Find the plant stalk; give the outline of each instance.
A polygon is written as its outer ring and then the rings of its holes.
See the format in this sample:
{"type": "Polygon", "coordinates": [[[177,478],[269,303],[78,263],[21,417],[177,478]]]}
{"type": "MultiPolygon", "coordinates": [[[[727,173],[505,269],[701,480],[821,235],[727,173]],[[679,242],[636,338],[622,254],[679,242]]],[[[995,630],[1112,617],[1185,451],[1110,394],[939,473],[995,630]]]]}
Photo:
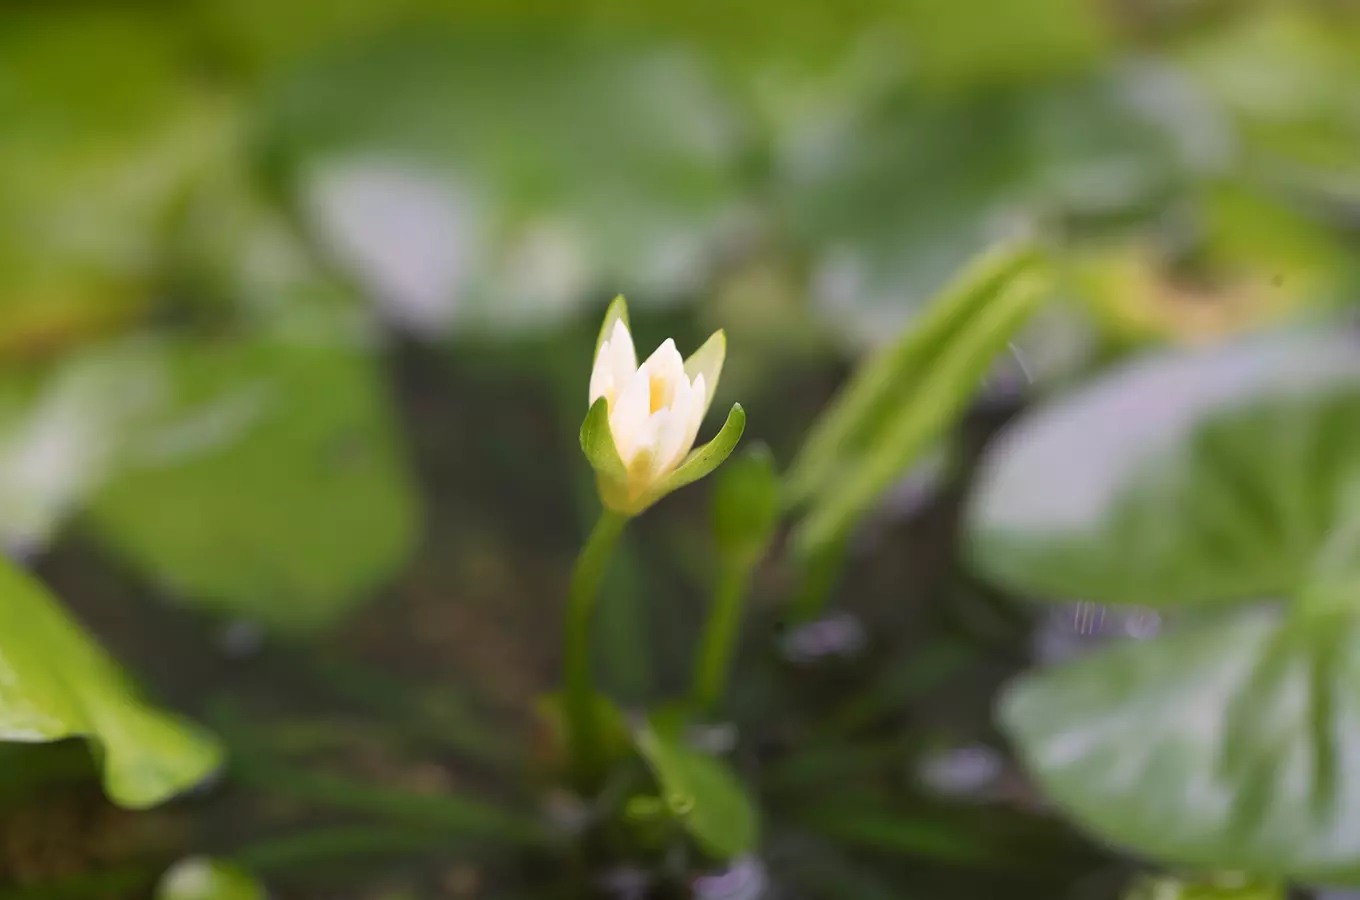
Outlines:
{"type": "Polygon", "coordinates": [[[696,712],[714,712],[725,696],[735,653],[748,590],[750,566],[729,562],[722,567],[696,658],[691,699],[696,712]]]}
{"type": "Polygon", "coordinates": [[[564,712],[573,770],[583,789],[592,790],[598,785],[603,762],[600,727],[597,720],[591,655],[592,617],[607,564],[629,517],[606,508],[602,513],[577,561],[572,580],[567,612],[564,653],[565,685],[564,712]]]}

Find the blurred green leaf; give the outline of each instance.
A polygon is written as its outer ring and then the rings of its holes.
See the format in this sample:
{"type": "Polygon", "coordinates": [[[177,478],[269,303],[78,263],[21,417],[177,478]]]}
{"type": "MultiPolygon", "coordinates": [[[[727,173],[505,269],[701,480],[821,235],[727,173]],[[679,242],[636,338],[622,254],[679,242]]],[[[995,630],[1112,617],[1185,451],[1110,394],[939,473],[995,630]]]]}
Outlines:
{"type": "Polygon", "coordinates": [[[1015,123],[1015,111],[998,100],[968,104],[928,103],[914,97],[888,105],[877,113],[796,141],[778,160],[776,201],[779,220],[812,254],[811,300],[832,334],[856,345],[878,348],[908,325],[972,258],[1028,220],[1018,192],[1027,162],[1015,123]]]}
{"type": "Polygon", "coordinates": [[[447,327],[543,329],[573,313],[598,285],[659,301],[694,288],[711,265],[712,242],[739,196],[736,161],[742,145],[738,123],[700,57],[678,48],[659,49],[573,38],[568,31],[520,34],[512,39],[464,36],[439,27],[400,31],[319,57],[272,93],[264,132],[267,157],[340,263],[377,294],[408,306],[439,310],[437,317],[447,327]]]}
{"type": "Polygon", "coordinates": [[[66,521],[120,464],[130,442],[151,419],[163,403],[164,373],[152,342],[131,340],[69,354],[56,364],[39,370],[9,369],[0,382],[0,541],[13,548],[38,548],[49,542],[66,521]]]}
{"type": "Polygon", "coordinates": [[[156,805],[192,787],[211,775],[222,763],[222,750],[208,735],[189,724],[144,705],[114,663],[79,628],[40,584],[12,565],[0,564],[0,701],[0,741],[45,742],[71,737],[87,738],[98,750],[106,792],[118,805],[138,809],[156,805]]]}
{"type": "Polygon", "coordinates": [[[1118,242],[1079,251],[1070,263],[1073,284],[1116,336],[1185,344],[1208,343],[1271,326],[1350,301],[1348,280],[1355,272],[1339,235],[1304,205],[1240,180],[1223,180],[1198,187],[1196,200],[1201,232],[1192,245],[1173,258],[1149,236],[1128,236],[1118,242]]]}
{"type": "Polygon", "coordinates": [[[1224,28],[1207,30],[1199,40],[1185,42],[1178,49],[1179,58],[1220,104],[1234,114],[1243,137],[1242,144],[1250,162],[1272,173],[1299,178],[1313,187],[1351,197],[1360,185],[1360,121],[1349,87],[1360,77],[1360,29],[1353,16],[1326,14],[1325,10],[1290,4],[1263,4],[1246,14],[1230,19],[1224,28]]]}
{"type": "Polygon", "coordinates": [[[994,252],[973,263],[932,306],[926,319],[863,365],[811,431],[785,480],[788,501],[809,507],[795,535],[802,553],[812,555],[844,538],[856,521],[926,448],[941,437],[975,393],[979,382],[1006,343],[1037,305],[1045,285],[1036,272],[1034,250],[1025,247],[994,252]]]}
{"type": "Polygon", "coordinates": [[[976,8],[943,0],[907,0],[902,5],[906,39],[921,77],[942,87],[958,89],[1013,84],[1019,80],[1049,77],[1085,67],[1098,59],[1103,37],[1096,7],[1081,0],[1020,0],[988,6],[987,15],[979,15],[976,8]]]}
{"type": "Polygon", "coordinates": [[[1360,675],[1360,615],[1354,611],[1293,614],[1254,608],[1221,622],[1199,624],[1147,642],[1124,644],[1063,666],[1021,678],[1003,697],[1001,719],[1048,797],[1102,838],[1162,861],[1327,883],[1360,881],[1360,785],[1346,767],[1360,749],[1360,707],[1353,686],[1360,675]]]}
{"type": "Polygon", "coordinates": [[[204,857],[190,857],[179,861],[166,872],[156,890],[156,900],[264,900],[268,895],[264,887],[244,870],[230,863],[204,857]]]}
{"type": "Polygon", "coordinates": [[[658,781],[669,810],[706,853],[719,860],[729,860],[754,851],[758,838],[758,821],[756,812],[738,780],[721,761],[685,746],[673,737],[664,736],[664,730],[647,726],[637,736],[637,747],[658,781]]]}
{"type": "Polygon", "coordinates": [[[61,14],[6,10],[0,40],[0,118],[7,126],[0,152],[0,355],[30,355],[62,347],[91,333],[102,333],[123,323],[148,308],[160,257],[160,235],[179,193],[218,153],[233,124],[234,108],[224,96],[202,92],[184,68],[183,47],[167,16],[128,7],[86,7],[61,14]]]}
{"type": "Polygon", "coordinates": [[[1287,900],[1288,892],[1283,885],[1263,883],[1243,876],[1222,875],[1195,879],[1181,878],[1167,876],[1143,878],[1136,882],[1124,896],[1124,900],[1287,900]]]}
{"type": "Polygon", "coordinates": [[[812,253],[811,299],[832,333],[853,344],[877,349],[907,326],[968,261],[998,240],[1043,223],[1124,217],[1184,193],[1195,180],[1223,169],[1231,158],[1231,133],[1228,124],[1183,75],[1155,62],[1131,62],[1068,78],[948,99],[927,94],[900,79],[867,109],[824,113],[817,122],[793,131],[778,148],[774,175],[779,222],[812,253]]]}
{"type": "Polygon", "coordinates": [[[130,464],[97,493],[88,512],[88,523],[100,542],[187,603],[293,630],[320,627],[339,618],[400,568],[416,541],[419,511],[376,364],[358,349],[260,339],[216,344],[183,344],[166,347],[171,396],[165,415],[142,435],[130,464]]]}
{"type": "Polygon", "coordinates": [[[780,481],[771,452],[766,445],[757,443],[726,464],[716,475],[713,488],[711,514],[714,534],[720,551],[745,568],[757,563],[772,539],[778,523],[780,511],[780,481]]]}
{"type": "Polygon", "coordinates": [[[1308,330],[1260,337],[1212,350],[1161,354],[1130,364],[1031,413],[1004,432],[987,455],[967,519],[973,561],[983,572],[1010,588],[1048,600],[1080,598],[1096,602],[1164,606],[1228,602],[1299,594],[1360,573],[1360,543],[1354,535],[1360,506],[1360,351],[1349,333],[1308,330]]]}

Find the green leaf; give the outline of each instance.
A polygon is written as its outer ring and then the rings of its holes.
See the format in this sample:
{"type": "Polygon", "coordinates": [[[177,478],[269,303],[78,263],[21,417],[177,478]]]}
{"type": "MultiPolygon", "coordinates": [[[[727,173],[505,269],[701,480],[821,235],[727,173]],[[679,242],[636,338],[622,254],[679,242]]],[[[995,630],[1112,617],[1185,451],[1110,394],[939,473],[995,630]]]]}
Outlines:
{"type": "Polygon", "coordinates": [[[445,309],[450,329],[545,329],[562,322],[591,298],[593,284],[618,285],[626,295],[666,302],[692,291],[715,257],[714,247],[739,188],[740,122],[703,58],[633,42],[581,37],[579,29],[538,29],[534,37],[471,36],[437,25],[391,30],[314,55],[267,95],[261,141],[287,189],[299,197],[320,240],[373,295],[398,294],[445,309]],[[402,243],[413,220],[434,224],[442,240],[402,243]]]}
{"type": "Polygon", "coordinates": [[[816,425],[804,455],[796,460],[788,482],[792,497],[806,500],[811,506],[794,537],[802,553],[808,556],[843,539],[890,486],[944,434],[961,413],[994,360],[1045,295],[1047,280],[1035,272],[1017,268],[1022,259],[1002,257],[972,271],[938,303],[938,313],[858,374],[831,412],[826,426],[816,425]]]}
{"type": "Polygon", "coordinates": [[[115,329],[152,306],[163,229],[181,190],[217,155],[232,127],[233,108],[222,93],[210,100],[182,76],[182,37],[168,19],[144,9],[100,7],[54,17],[49,10],[9,8],[0,32],[0,83],[23,86],[0,95],[0,120],[6,123],[6,138],[0,150],[0,355],[31,355],[34,349],[58,347],[115,329]]]}
{"type": "Polygon", "coordinates": [[[966,521],[975,565],[1007,587],[1046,599],[1080,598],[1097,602],[1171,606],[1288,596],[1316,588],[1329,591],[1360,572],[1360,540],[1353,539],[1360,512],[1360,352],[1350,334],[1308,330],[1264,336],[1211,350],[1162,354],[1133,363],[1032,412],[1003,433],[986,456],[966,521]]]}
{"type": "Polygon", "coordinates": [[[1283,885],[1264,883],[1239,875],[1221,875],[1214,877],[1187,879],[1167,876],[1147,877],[1136,882],[1124,896],[1124,900],[1288,900],[1288,891],[1283,885]]]}
{"type": "Polygon", "coordinates": [[[222,765],[222,749],[205,733],[175,717],[155,711],[141,702],[117,666],[90,640],[40,584],[12,565],[0,563],[0,741],[47,742],[73,737],[87,738],[97,748],[106,792],[118,805],[139,809],[155,805],[198,784],[222,765]]]}
{"type": "Polygon", "coordinates": [[[156,900],[266,900],[268,893],[249,873],[231,863],[204,857],[190,857],[179,861],[166,872],[156,890],[156,900]]]}
{"type": "Polygon", "coordinates": [[[705,852],[716,859],[729,860],[754,851],[758,838],[758,822],[756,812],[738,780],[721,762],[662,735],[661,729],[648,726],[637,735],[637,747],[659,783],[668,808],[705,852]]]}
{"type": "Polygon", "coordinates": [[[708,443],[692,451],[678,467],[655,484],[646,494],[641,503],[641,508],[646,508],[667,495],[708,475],[724,462],[732,452],[743,434],[746,418],[743,407],[739,404],[734,404],[724,424],[717,435],[708,443]]]}
{"type": "Polygon", "coordinates": [[[712,498],[712,527],[720,551],[745,567],[758,562],[772,539],[779,521],[780,507],[780,481],[771,452],[765,444],[757,443],[727,464],[715,477],[712,498]]]}
{"type": "Polygon", "coordinates": [[[141,437],[129,464],[94,499],[87,515],[92,532],[106,547],[191,604],[293,630],[321,627],[345,614],[400,568],[416,540],[418,502],[403,461],[379,373],[372,361],[359,350],[261,339],[212,345],[171,345],[165,363],[173,377],[166,416],[141,437]]]}
{"type": "Polygon", "coordinates": [[[1127,643],[1067,665],[1019,679],[1004,696],[999,715],[1047,797],[1100,837],[1153,858],[1174,863],[1323,882],[1360,882],[1360,783],[1350,765],[1360,750],[1360,615],[1353,613],[1289,616],[1277,609],[1243,609],[1226,621],[1196,625],[1145,643],[1127,643]]]}
{"type": "Polygon", "coordinates": [[[1099,18],[1089,6],[1077,0],[1017,0],[990,8],[987,16],[976,16],[963,6],[933,0],[910,0],[902,5],[908,43],[921,77],[933,83],[954,89],[994,85],[1013,87],[1016,82],[1067,74],[1098,62],[1104,41],[1099,18]]]}
{"type": "Polygon", "coordinates": [[[724,330],[718,330],[696,351],[686,360],[684,366],[686,377],[692,382],[701,373],[704,377],[706,394],[703,416],[707,413],[716,394],[724,363],[726,351],[726,338],[724,330]]]}

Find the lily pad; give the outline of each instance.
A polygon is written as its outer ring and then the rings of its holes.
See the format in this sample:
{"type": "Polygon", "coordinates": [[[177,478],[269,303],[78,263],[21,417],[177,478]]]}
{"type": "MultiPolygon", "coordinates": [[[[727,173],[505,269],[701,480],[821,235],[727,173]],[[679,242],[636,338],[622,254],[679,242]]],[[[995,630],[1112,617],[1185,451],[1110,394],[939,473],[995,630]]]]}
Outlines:
{"type": "Polygon", "coordinates": [[[245,342],[171,347],[167,351],[172,397],[162,418],[142,435],[126,464],[93,499],[86,519],[99,540],[186,603],[292,630],[324,626],[347,612],[399,569],[416,541],[418,506],[374,362],[357,349],[258,339],[245,342]]]}
{"type": "Polygon", "coordinates": [[[1162,861],[1327,883],[1360,882],[1360,776],[1351,763],[1360,753],[1360,696],[1353,688],[1360,676],[1360,612],[1338,610],[1312,615],[1257,608],[1237,612],[1229,621],[1198,625],[1145,643],[1130,643],[1020,680],[1008,692],[1001,705],[1001,718],[1049,799],[1103,838],[1162,861]]]}
{"type": "Polygon", "coordinates": [[[0,540],[8,547],[22,551],[44,546],[117,464],[125,446],[160,405],[165,378],[153,343],[132,340],[79,352],[38,373],[9,372],[0,384],[0,540]]]}
{"type": "Polygon", "coordinates": [[[77,736],[90,741],[102,766],[104,787],[111,799],[122,806],[139,809],[158,804],[192,787],[211,775],[222,763],[222,749],[207,734],[173,716],[156,711],[141,701],[116,665],[84,633],[37,581],[10,564],[0,564],[0,741],[49,742],[77,736]]]}
{"type": "Polygon", "coordinates": [[[263,140],[278,176],[300,200],[308,222],[341,265],[389,306],[433,325],[479,329],[543,329],[572,315],[601,285],[646,297],[676,297],[698,286],[738,195],[738,157],[743,147],[736,117],[700,58],[678,50],[653,50],[569,37],[566,31],[512,40],[470,39],[438,27],[397,32],[316,58],[270,94],[263,140]]]}
{"type": "Polygon", "coordinates": [[[1360,509],[1360,341],[1344,331],[1305,330],[1263,336],[1214,349],[1166,353],[1139,360],[1042,407],[1004,431],[986,457],[968,516],[972,559],[983,572],[1008,587],[1050,600],[1071,599],[1165,607],[1287,596],[1360,566],[1360,542],[1349,539],[1360,509]]]}

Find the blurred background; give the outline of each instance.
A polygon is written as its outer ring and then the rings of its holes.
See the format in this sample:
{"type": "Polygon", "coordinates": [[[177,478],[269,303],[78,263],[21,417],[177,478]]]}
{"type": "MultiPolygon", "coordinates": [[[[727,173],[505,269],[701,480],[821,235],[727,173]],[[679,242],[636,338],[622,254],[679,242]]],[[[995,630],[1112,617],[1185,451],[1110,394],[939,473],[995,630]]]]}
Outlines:
{"type": "MultiPolygon", "coordinates": [[[[383,804],[339,778],[422,796],[514,793],[449,753],[511,754],[530,735],[534,698],[556,682],[558,619],[573,556],[597,509],[591,479],[576,445],[598,317],[615,293],[628,296],[642,354],[670,335],[687,351],[720,326],[730,349],[717,406],[740,400],[781,463],[857,359],[899,333],[966,259],[1008,235],[1040,233],[1057,248],[1060,276],[1051,302],[998,366],[984,397],[1004,407],[1148,343],[1201,343],[1334,307],[1356,288],[1360,195],[1360,4],[1343,0],[927,0],[658,2],[493,0],[8,0],[0,8],[0,537],[7,552],[34,568],[152,695],[216,727],[236,754],[230,787],[144,817],[115,812],[62,748],[25,751],[0,771],[0,880],[29,896],[140,896],[150,867],[190,848],[235,847],[296,824],[371,813],[383,804]],[[336,782],[291,778],[278,760],[310,772],[326,763],[336,782]]],[[[991,688],[1031,652],[1023,622],[959,628],[948,503],[931,504],[933,480],[918,472],[875,521],[845,600],[882,628],[881,656],[956,651],[969,673],[904,706],[920,733],[964,753],[931,760],[941,790],[1005,780],[1006,762],[970,744],[988,736],[991,688]]],[[[606,687],[627,702],[681,690],[710,577],[703,486],[660,505],[632,534],[607,586],[599,638],[606,687]]],[[[279,896],[478,897],[523,869],[468,853],[395,861],[352,851],[336,859],[303,853],[283,872],[279,896]]],[[[890,863],[905,882],[947,885],[948,897],[988,897],[1017,881],[951,846],[945,860],[890,863]]],[[[1066,836],[1032,896],[1102,896],[1102,873],[1123,865],[1066,836]]],[[[810,866],[821,857],[776,825],[771,845],[810,866]]],[[[769,617],[787,585],[773,564],[757,597],[769,617]]],[[[853,664],[836,689],[854,694],[853,664]]],[[[1068,624],[1089,632],[1089,609],[1068,624]]]]}

